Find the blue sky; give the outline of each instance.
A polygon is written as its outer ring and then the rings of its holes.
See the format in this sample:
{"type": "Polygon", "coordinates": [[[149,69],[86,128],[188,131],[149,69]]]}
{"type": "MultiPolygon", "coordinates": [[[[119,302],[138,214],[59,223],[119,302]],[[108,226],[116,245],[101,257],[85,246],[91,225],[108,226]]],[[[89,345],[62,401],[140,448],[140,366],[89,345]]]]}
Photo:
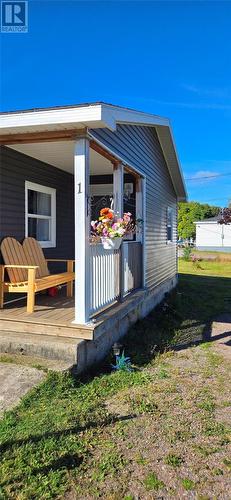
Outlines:
{"type": "Polygon", "coordinates": [[[194,178],[186,182],[190,199],[224,206],[231,197],[231,49],[230,33],[231,3],[227,1],[169,1],[91,1],[37,1],[29,0],[29,33],[2,33],[1,40],[1,107],[2,111],[102,100],[169,117],[172,123],[179,156],[186,179],[194,178]],[[230,175],[199,180],[199,177],[226,173],[230,175]]]}

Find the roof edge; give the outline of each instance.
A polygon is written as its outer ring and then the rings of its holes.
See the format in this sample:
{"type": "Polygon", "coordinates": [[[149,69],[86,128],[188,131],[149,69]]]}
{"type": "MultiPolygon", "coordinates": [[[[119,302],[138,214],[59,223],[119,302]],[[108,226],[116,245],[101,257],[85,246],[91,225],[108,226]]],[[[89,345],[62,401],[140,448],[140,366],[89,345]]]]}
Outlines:
{"type": "Polygon", "coordinates": [[[187,200],[187,193],[182,171],[174,140],[171,125],[169,119],[160,116],[102,102],[97,102],[93,103],[84,103],[77,105],[60,106],[51,108],[40,108],[11,112],[4,112],[0,114],[0,132],[3,136],[7,134],[18,134],[29,131],[36,128],[38,132],[45,128],[51,130],[57,127],[72,128],[82,126],[92,128],[108,128],[112,131],[116,131],[117,124],[125,124],[156,127],[158,136],[174,186],[178,200],[183,201],[187,200]]]}

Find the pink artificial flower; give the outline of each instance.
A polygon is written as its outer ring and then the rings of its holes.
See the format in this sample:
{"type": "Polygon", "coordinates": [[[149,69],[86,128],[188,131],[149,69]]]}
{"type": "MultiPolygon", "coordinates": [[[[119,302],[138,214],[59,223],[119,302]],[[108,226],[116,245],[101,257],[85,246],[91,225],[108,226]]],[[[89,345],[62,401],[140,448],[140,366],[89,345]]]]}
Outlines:
{"type": "Polygon", "coordinates": [[[131,218],[131,214],[128,212],[129,213],[124,213],[124,217],[123,217],[125,222],[130,222],[131,218]]]}
{"type": "Polygon", "coordinates": [[[109,219],[109,218],[105,217],[102,221],[104,223],[108,223],[112,221],[109,219]]]}
{"type": "Polygon", "coordinates": [[[119,235],[122,236],[125,234],[125,229],[121,227],[120,227],[117,232],[118,232],[119,235]]]}

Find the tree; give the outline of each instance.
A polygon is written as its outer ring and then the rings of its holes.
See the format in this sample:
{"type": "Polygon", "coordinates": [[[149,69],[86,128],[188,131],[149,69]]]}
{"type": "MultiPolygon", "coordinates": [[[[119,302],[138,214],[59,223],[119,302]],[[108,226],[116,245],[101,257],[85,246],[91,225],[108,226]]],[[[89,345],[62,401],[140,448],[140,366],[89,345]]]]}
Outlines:
{"type": "Polygon", "coordinates": [[[202,204],[198,202],[192,202],[194,201],[185,203],[181,202],[178,205],[178,233],[179,237],[184,239],[195,238],[196,234],[196,227],[194,223],[195,221],[202,220],[206,218],[214,217],[220,213],[221,208],[216,206],[211,206],[207,204],[202,204]]]}
{"type": "Polygon", "coordinates": [[[221,224],[230,224],[231,222],[231,207],[227,207],[229,208],[223,208],[221,211],[220,218],[219,216],[218,223],[221,224]]]}

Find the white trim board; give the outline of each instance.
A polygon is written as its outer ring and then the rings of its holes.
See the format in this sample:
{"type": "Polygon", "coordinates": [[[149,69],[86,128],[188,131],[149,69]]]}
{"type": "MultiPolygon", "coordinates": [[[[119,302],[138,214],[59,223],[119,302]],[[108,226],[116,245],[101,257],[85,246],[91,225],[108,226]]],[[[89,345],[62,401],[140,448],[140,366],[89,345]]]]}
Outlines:
{"type": "Polygon", "coordinates": [[[179,201],[184,201],[187,197],[183,175],[177,153],[170,122],[168,119],[155,115],[104,103],[90,103],[87,105],[82,105],[70,107],[62,107],[42,109],[4,113],[0,114],[0,133],[3,137],[7,134],[34,133],[44,131],[49,131],[85,128],[107,128],[115,132],[118,123],[148,126],[152,126],[156,128],[158,136],[174,186],[179,201]]]}
{"type": "Polygon", "coordinates": [[[76,126],[80,128],[87,126],[91,127],[98,122],[98,127],[107,127],[116,131],[116,123],[128,123],[150,125],[165,125],[169,126],[169,120],[159,116],[106,104],[90,104],[85,106],[67,107],[60,107],[53,109],[46,108],[42,109],[4,113],[0,113],[0,129],[1,133],[9,133],[11,127],[18,127],[22,132],[24,127],[38,126],[39,127],[46,125],[65,125],[69,124],[70,129],[76,126]]]}
{"type": "Polygon", "coordinates": [[[50,220],[50,241],[39,241],[42,248],[56,248],[56,189],[28,181],[25,181],[25,237],[28,237],[28,217],[50,220]],[[32,190],[43,193],[51,195],[51,216],[45,216],[38,214],[28,214],[28,190],[32,190]]]}

